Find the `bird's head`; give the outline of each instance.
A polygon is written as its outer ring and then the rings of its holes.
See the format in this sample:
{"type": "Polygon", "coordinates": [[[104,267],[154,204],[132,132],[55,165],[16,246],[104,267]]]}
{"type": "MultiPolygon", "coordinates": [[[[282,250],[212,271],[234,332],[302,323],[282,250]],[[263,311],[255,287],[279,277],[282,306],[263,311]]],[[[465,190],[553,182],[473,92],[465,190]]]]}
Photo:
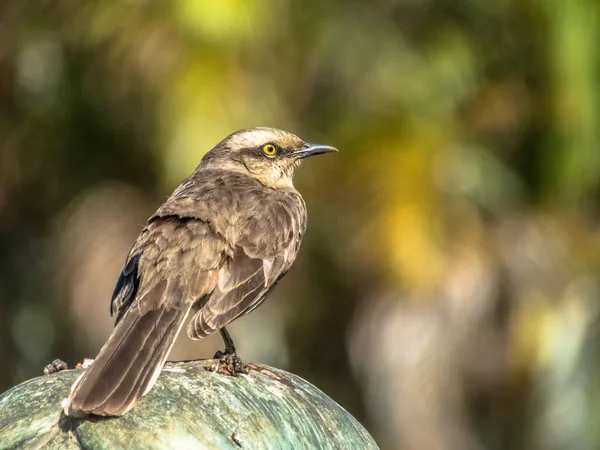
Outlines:
{"type": "Polygon", "coordinates": [[[305,158],[315,155],[338,151],[333,147],[325,145],[307,143],[294,134],[277,129],[261,127],[241,130],[230,135],[218,144],[203,157],[201,167],[215,167],[244,173],[256,179],[265,185],[274,189],[279,188],[293,187],[292,180],[295,170],[305,158]]]}

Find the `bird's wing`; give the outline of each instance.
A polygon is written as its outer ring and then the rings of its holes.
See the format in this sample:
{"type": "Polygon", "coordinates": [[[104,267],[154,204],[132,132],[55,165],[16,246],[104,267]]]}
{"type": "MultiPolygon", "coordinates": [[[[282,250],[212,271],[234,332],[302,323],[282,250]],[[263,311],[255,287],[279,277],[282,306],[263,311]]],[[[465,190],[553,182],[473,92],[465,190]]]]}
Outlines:
{"type": "Polygon", "coordinates": [[[218,283],[210,298],[204,305],[188,325],[188,334],[191,338],[198,339],[211,334],[225,326],[236,318],[256,308],[264,299],[267,292],[286,272],[291,262],[282,255],[267,259],[250,258],[242,248],[238,247],[236,254],[220,271],[218,283]]]}
{"type": "Polygon", "coordinates": [[[133,308],[141,314],[145,312],[163,306],[168,307],[183,307],[192,303],[211,293],[215,286],[220,266],[224,263],[227,246],[222,237],[212,229],[208,223],[204,221],[174,217],[162,217],[152,221],[144,230],[134,245],[116,285],[111,302],[111,315],[116,316],[115,321],[117,325],[126,312],[133,308]]]}
{"type": "Polygon", "coordinates": [[[139,398],[151,389],[194,302],[210,294],[216,285],[219,268],[224,263],[227,246],[223,240],[207,223],[197,220],[170,217],[153,220],[144,230],[134,245],[117,285],[110,310],[116,317],[116,327],[92,365],[75,383],[67,403],[67,410],[100,415],[121,415],[133,407],[139,398]]]}
{"type": "Polygon", "coordinates": [[[188,325],[188,334],[191,338],[199,339],[215,332],[241,315],[251,311],[261,304],[267,293],[279,279],[283,277],[295,259],[305,228],[306,215],[303,201],[299,195],[291,195],[284,197],[265,197],[261,203],[261,209],[255,211],[241,229],[234,254],[219,271],[218,282],[212,295],[188,325]]]}
{"type": "Polygon", "coordinates": [[[115,324],[118,324],[134,299],[139,283],[138,266],[141,253],[130,254],[115,286],[110,305],[110,315],[115,317],[115,324]]]}

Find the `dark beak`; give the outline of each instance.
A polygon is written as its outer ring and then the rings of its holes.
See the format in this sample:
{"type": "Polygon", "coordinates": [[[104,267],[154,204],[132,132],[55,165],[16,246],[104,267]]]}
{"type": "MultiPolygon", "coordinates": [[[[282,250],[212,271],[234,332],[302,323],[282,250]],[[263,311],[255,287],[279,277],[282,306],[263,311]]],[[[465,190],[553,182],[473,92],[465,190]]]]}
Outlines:
{"type": "Polygon", "coordinates": [[[336,148],[331,146],[311,143],[307,143],[299,150],[294,152],[289,156],[292,156],[301,159],[321,154],[333,152],[339,152],[336,148]]]}

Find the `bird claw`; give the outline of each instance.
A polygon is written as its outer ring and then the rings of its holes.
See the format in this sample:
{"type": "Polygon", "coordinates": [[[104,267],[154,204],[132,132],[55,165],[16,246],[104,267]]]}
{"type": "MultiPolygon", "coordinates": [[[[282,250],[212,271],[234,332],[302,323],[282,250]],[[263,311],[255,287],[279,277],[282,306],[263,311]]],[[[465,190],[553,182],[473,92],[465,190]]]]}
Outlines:
{"type": "Polygon", "coordinates": [[[49,364],[45,366],[44,370],[44,374],[47,375],[59,372],[68,369],[68,367],[67,363],[59,359],[55,359],[49,364]]]}
{"type": "Polygon", "coordinates": [[[210,366],[209,370],[223,375],[236,376],[240,374],[249,374],[249,369],[248,364],[240,359],[235,353],[229,354],[219,351],[215,353],[215,359],[219,359],[219,362],[210,366]]]}

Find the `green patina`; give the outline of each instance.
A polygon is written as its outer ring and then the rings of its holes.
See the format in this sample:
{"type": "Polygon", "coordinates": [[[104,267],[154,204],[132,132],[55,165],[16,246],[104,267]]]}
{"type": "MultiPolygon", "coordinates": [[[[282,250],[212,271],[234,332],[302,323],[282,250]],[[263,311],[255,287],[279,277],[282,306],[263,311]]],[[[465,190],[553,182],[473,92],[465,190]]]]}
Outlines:
{"type": "Polygon", "coordinates": [[[129,413],[119,418],[84,420],[65,419],[61,414],[61,402],[82,370],[70,370],[29,380],[0,395],[0,448],[97,449],[131,448],[162,449],[240,449],[376,449],[377,445],[365,429],[345,410],[322,392],[303,379],[287,372],[262,365],[250,365],[250,374],[233,377],[206,370],[215,360],[167,364],[152,391],[129,413]]]}

